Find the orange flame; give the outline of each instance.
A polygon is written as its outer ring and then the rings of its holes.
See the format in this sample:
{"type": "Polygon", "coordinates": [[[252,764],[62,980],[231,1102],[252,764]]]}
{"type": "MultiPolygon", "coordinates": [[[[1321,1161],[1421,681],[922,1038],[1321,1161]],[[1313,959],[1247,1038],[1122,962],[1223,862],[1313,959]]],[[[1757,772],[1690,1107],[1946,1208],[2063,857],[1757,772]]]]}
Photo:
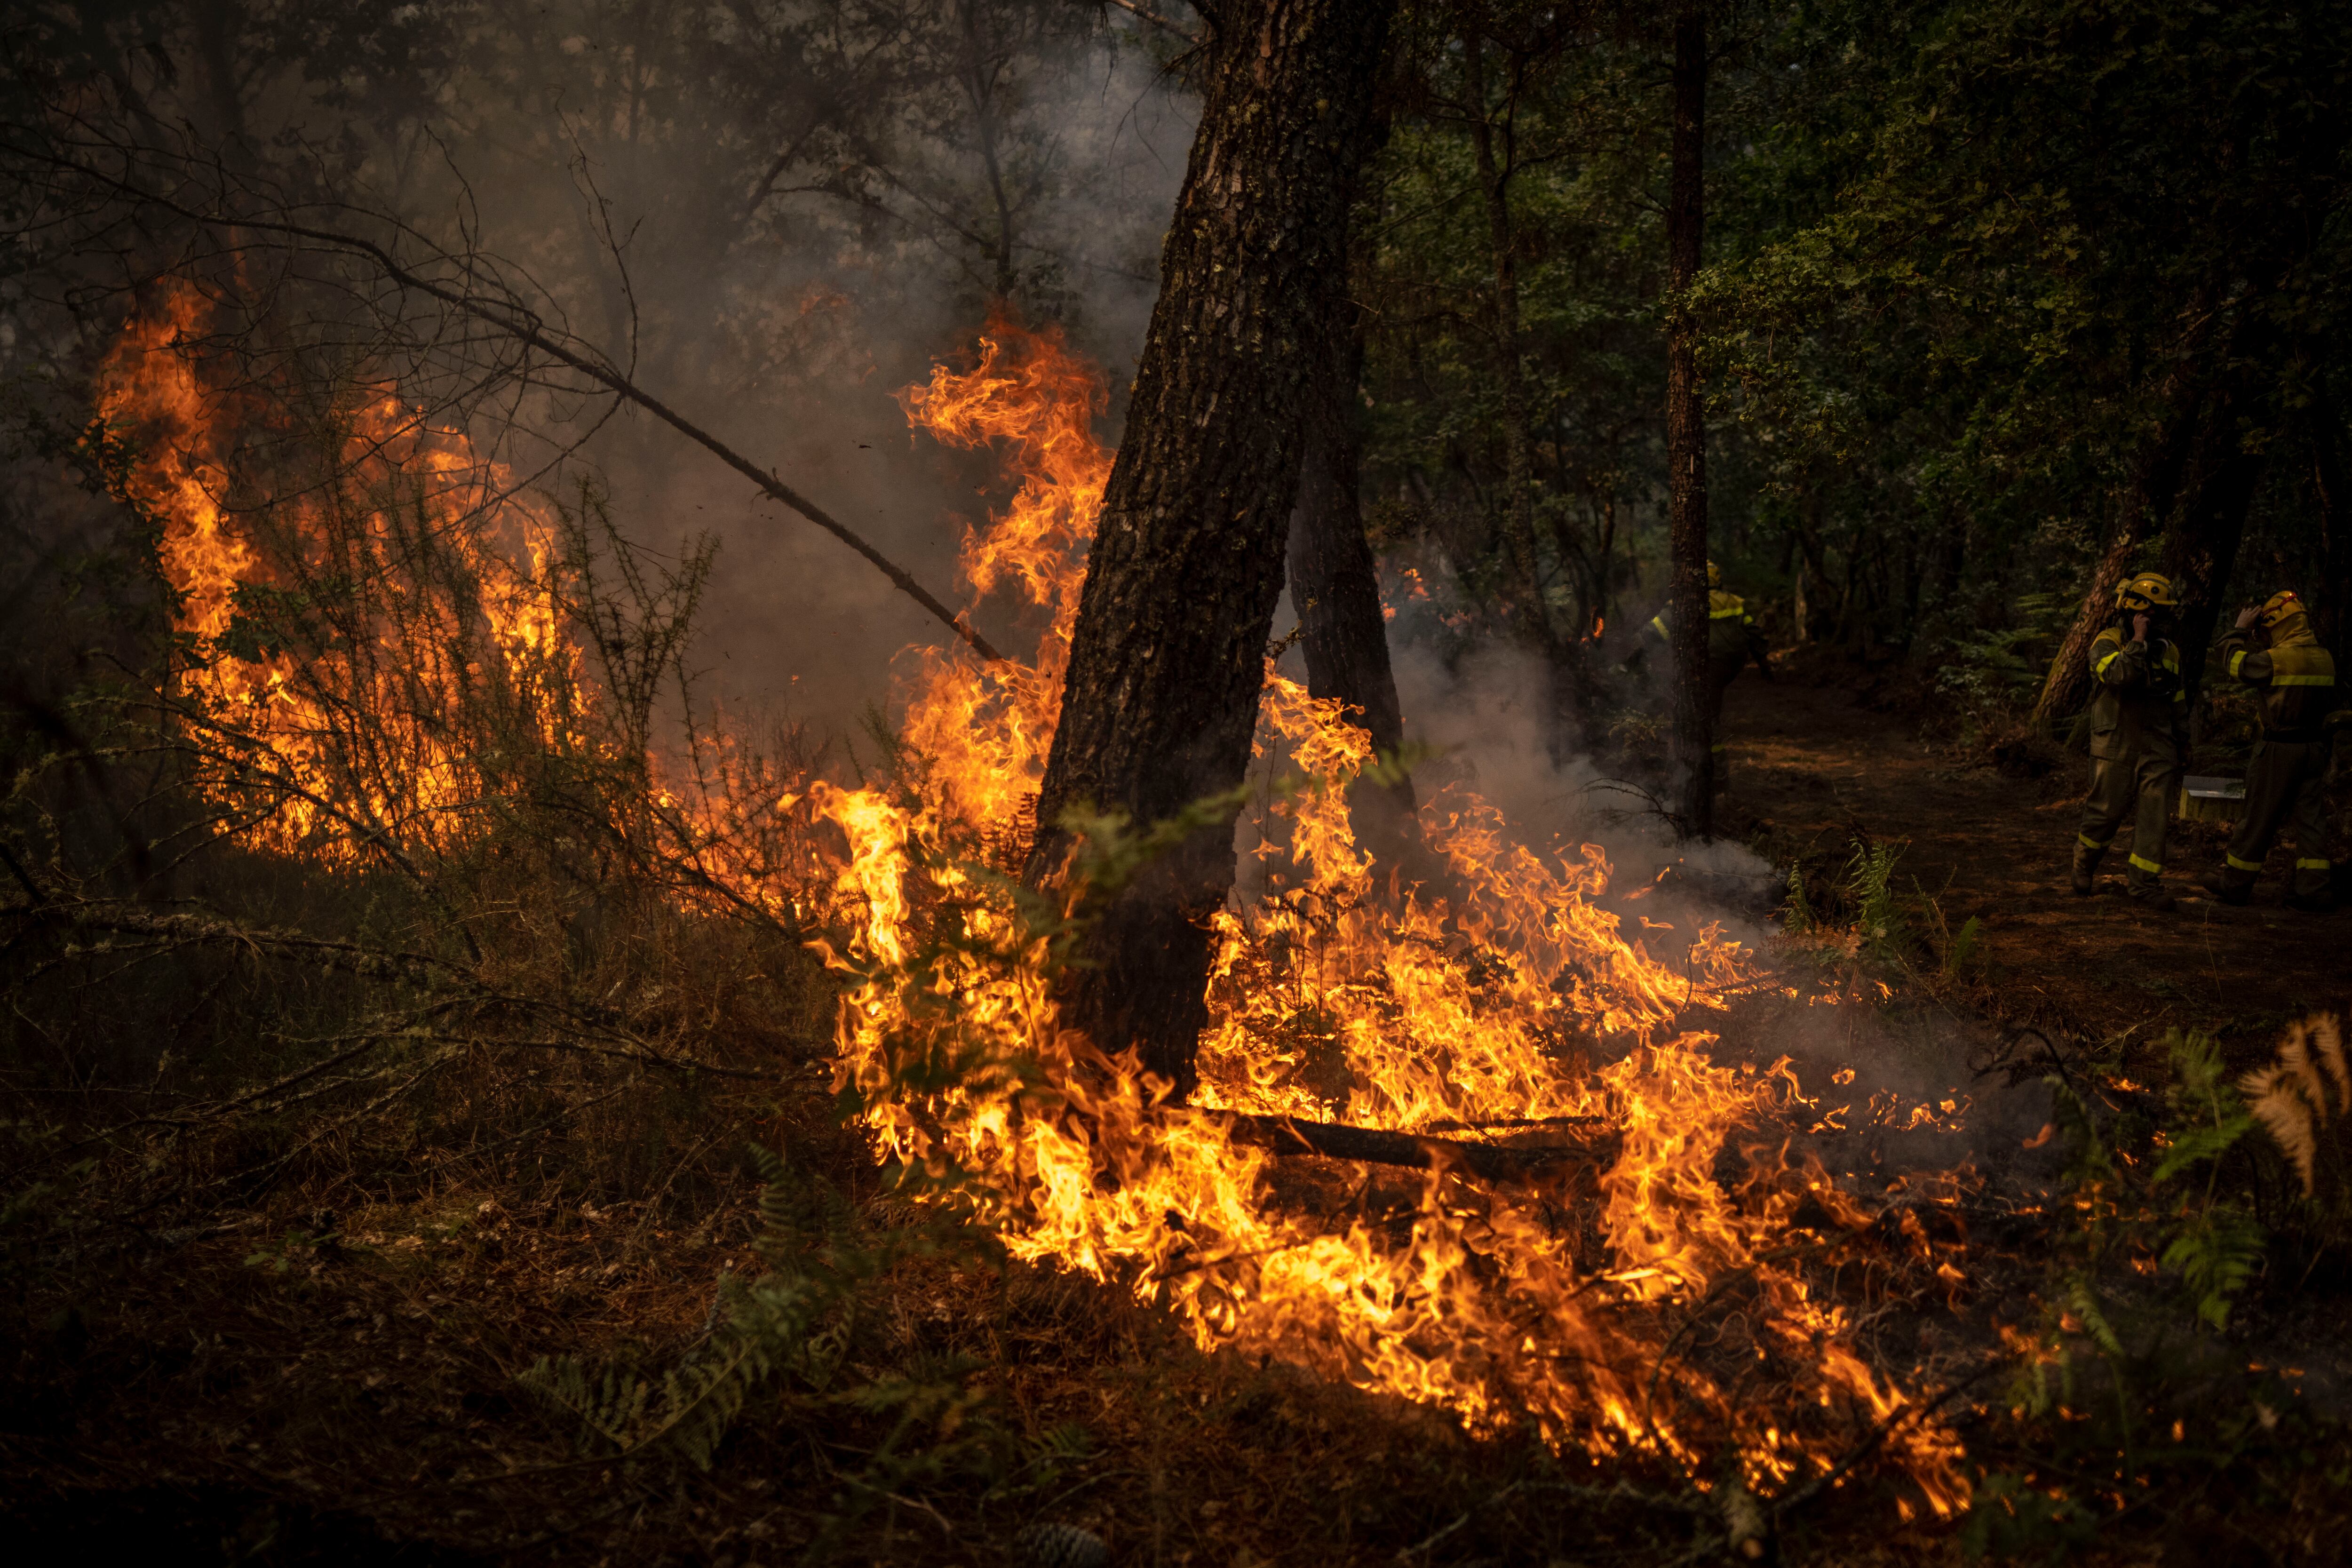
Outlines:
{"type": "Polygon", "coordinates": [[[184,696],[209,717],[217,743],[272,764],[268,789],[278,801],[256,835],[268,846],[350,858],[361,839],[427,836],[484,793],[473,760],[451,747],[434,718],[450,692],[488,679],[532,689],[572,664],[547,585],[467,527],[446,527],[439,519],[494,515],[518,529],[521,552],[539,567],[550,541],[543,517],[502,491],[497,471],[477,462],[462,436],[430,429],[394,396],[378,394],[340,412],[333,480],[234,511],[236,410],[202,382],[183,343],[205,331],[211,308],[192,286],[167,288],[159,314],[130,324],[101,371],[100,424],[170,458],[133,468],[127,491],[161,521],[160,566],[181,599],[176,620],[193,652],[179,678],[184,696]],[[239,638],[242,601],[276,588],[299,615],[300,579],[365,585],[372,596],[363,636],[337,657],[296,664],[289,651],[239,638]],[[356,763],[350,713],[374,714],[390,748],[356,763]],[[250,531],[266,529],[281,546],[273,562],[256,550],[250,531]],[[419,569],[421,558],[436,551],[460,575],[419,569]]]}
{"type": "MultiPolygon", "coordinates": [[[[1093,526],[1111,460],[1092,432],[1105,391],[1056,332],[993,320],[972,363],[901,394],[911,421],[945,443],[995,448],[1018,488],[1003,513],[963,534],[961,573],[975,596],[1000,593],[1040,627],[1032,665],[977,667],[962,655],[911,649],[902,682],[904,763],[893,791],[810,784],[808,801],[845,835],[847,851],[823,869],[845,920],[826,957],[845,975],[836,1073],[860,1098],[882,1152],[967,1197],[1013,1254],[1118,1279],[1173,1310],[1202,1345],[1265,1353],[1454,1412],[1481,1430],[1530,1423],[1550,1442],[1661,1461],[1705,1478],[1727,1450],[1751,1488],[1784,1487],[1876,1426],[1938,1515],[1966,1500],[1956,1440],[1857,1352],[1850,1314],[1790,1261],[1793,1217],[1857,1230],[1871,1218],[1811,1162],[1735,1141],[1807,1105],[1788,1066],[1722,1065],[1689,1021],[1756,971],[1754,956],[1706,927],[1670,968],[1602,906],[1611,869],[1597,847],[1548,855],[1517,841],[1494,806],[1456,786],[1423,805],[1419,829],[1446,886],[1384,898],[1348,823],[1346,787],[1371,760],[1365,731],[1268,668],[1258,743],[1308,781],[1266,811],[1276,865],[1265,893],[1219,914],[1198,1103],[1168,1107],[1130,1055],[1108,1056],[1057,1017],[1046,939],[1019,919],[997,869],[1019,863],[1054,730],[1093,526]],[[1235,1112],[1331,1119],[1400,1132],[1495,1135],[1583,1121],[1614,1135],[1586,1174],[1484,1186],[1446,1164],[1320,1208],[1284,1196],[1265,1151],[1235,1139],[1235,1112]],[[1692,1354],[1679,1331],[1736,1286],[1747,1368],[1692,1354]],[[1740,1380],[1769,1362],[1783,1392],[1759,1400],[1740,1380]],[[1721,1176],[1727,1148],[1746,1174],[1721,1176]]],[[[102,417],[173,457],[139,468],[130,489],[163,521],[162,561],[196,658],[180,678],[203,711],[272,759],[294,801],[275,847],[345,857],[373,822],[426,831],[486,787],[478,768],[435,729],[429,710],[472,681],[529,682],[572,659],[545,567],[549,523],[453,436],[383,395],[348,412],[341,492],[278,503],[282,533],[382,596],[366,640],[310,668],[238,638],[240,605],[274,578],[233,506],[236,428],[175,345],[202,326],[203,300],[177,291],[161,320],[131,326],[107,366],[102,417]],[[466,529],[446,541],[476,587],[460,594],[405,570],[401,481],[422,474],[455,510],[493,517],[530,568],[466,529]],[[355,776],[335,731],[339,699],[413,715],[376,769],[355,776]]],[[[759,899],[789,901],[772,871],[725,864],[759,899]]],[[[1915,1219],[1902,1234],[1913,1256],[1931,1253],[1915,1219]]]]}
{"type": "Polygon", "coordinates": [[[1173,1307],[1202,1343],[1273,1354],[1454,1412],[1480,1428],[1531,1421],[1549,1439],[1701,1469],[1717,1445],[1734,1449],[1748,1485],[1770,1489],[1818,1469],[1838,1448],[1830,1428],[1895,1425],[1889,1445],[1940,1515],[1966,1498],[1955,1439],[1933,1420],[1905,1421],[1906,1397],[1856,1352],[1848,1310],[1773,1257],[1804,1203],[1858,1228],[1869,1217],[1813,1167],[1753,1149],[1747,1179],[1727,1188],[1717,1170],[1727,1143],[1800,1098],[1788,1066],[1721,1066],[1683,1019],[1753,970],[1753,958],[1711,927],[1697,932],[1680,973],[1652,957],[1600,903],[1611,872],[1597,847],[1549,857],[1515,841],[1497,810],[1457,786],[1423,805],[1421,833],[1451,875],[1446,893],[1383,900],[1348,824],[1345,786],[1371,760],[1369,739],[1342,711],[1268,668],[1258,748],[1287,753],[1309,784],[1276,806],[1288,862],[1263,897],[1221,912],[1197,1105],[1154,1106],[1162,1086],[1059,1023],[1048,987],[1045,951],[955,849],[979,843],[1001,864],[1016,860],[1054,726],[1089,533],[1110,460],[1090,430],[1102,388],[1057,335],[995,320],[968,372],[941,367],[903,399],[916,425],[955,445],[999,444],[1021,487],[1004,513],[964,536],[963,575],[977,593],[1003,589],[1045,622],[1034,669],[1009,671],[923,651],[904,689],[911,766],[897,795],[819,787],[816,803],[851,844],[836,888],[859,921],[829,959],[850,981],[838,1035],[840,1083],[859,1092],[885,1154],[959,1187],[1016,1254],[1118,1279],[1173,1307]],[[1617,1131],[1617,1152],[1586,1195],[1594,1237],[1559,1219],[1579,1196],[1562,1185],[1486,1192],[1442,1166],[1419,1180],[1409,1217],[1320,1218],[1276,1197],[1266,1152],[1234,1139],[1232,1111],[1297,1115],[1409,1132],[1592,1119],[1617,1131]],[[1792,1388],[1776,1410],[1672,1351],[1673,1326],[1733,1279],[1745,1281],[1757,1359],[1773,1358],[1792,1388]],[[920,942],[945,912],[963,938],[940,953],[920,942]]]}

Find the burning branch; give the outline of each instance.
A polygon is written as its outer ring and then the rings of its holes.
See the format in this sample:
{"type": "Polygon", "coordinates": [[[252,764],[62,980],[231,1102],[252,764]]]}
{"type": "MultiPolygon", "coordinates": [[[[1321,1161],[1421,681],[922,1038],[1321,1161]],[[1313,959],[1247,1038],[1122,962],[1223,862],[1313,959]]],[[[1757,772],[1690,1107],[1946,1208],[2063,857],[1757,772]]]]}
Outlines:
{"type": "Polygon", "coordinates": [[[1234,1142],[1265,1148],[1279,1155],[1309,1155],[1420,1169],[1453,1165],[1488,1182],[1525,1182],[1570,1165],[1596,1172],[1607,1169],[1616,1159],[1622,1141],[1614,1130],[1600,1129],[1580,1133],[1576,1143],[1531,1146],[1507,1146],[1344,1124],[1312,1121],[1292,1116],[1236,1113],[1230,1131],[1234,1142]]]}

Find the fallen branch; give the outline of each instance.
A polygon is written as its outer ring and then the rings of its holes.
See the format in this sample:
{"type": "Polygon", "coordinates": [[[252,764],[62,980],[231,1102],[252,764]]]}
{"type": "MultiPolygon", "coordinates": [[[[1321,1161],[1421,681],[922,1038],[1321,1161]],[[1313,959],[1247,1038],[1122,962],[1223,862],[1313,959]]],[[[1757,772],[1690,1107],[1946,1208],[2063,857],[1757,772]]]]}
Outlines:
{"type": "Polygon", "coordinates": [[[1565,1168],[1600,1169],[1615,1161],[1621,1137],[1612,1130],[1585,1132],[1574,1143],[1510,1146],[1311,1121],[1287,1116],[1234,1112],[1231,1135],[1236,1142],[1267,1149],[1279,1156],[1308,1155],[1419,1169],[1451,1167],[1491,1182],[1526,1181],[1565,1168]]]}

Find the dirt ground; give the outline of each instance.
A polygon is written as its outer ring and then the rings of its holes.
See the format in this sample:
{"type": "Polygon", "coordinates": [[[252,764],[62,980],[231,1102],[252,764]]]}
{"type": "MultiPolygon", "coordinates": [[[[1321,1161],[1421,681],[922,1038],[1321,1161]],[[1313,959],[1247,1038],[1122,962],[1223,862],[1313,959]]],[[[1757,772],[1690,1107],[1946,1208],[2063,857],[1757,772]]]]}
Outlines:
{"type": "MultiPolygon", "coordinates": [[[[321,1180],[205,1215],[84,1220],[61,1193],[25,1195],[0,1361],[0,1519],[28,1562],[89,1554],[236,1563],[1047,1563],[1019,1533],[1029,1520],[1076,1522],[1108,1541],[1114,1563],[1690,1562],[1709,1554],[1699,1521],[1657,1511],[1636,1491],[1590,1483],[1534,1441],[1475,1442],[1434,1415],[1271,1365],[1194,1352],[1164,1318],[1084,1280],[916,1261],[892,1274],[866,1328],[877,1355],[990,1366],[987,1420],[887,1468],[894,1418],[835,1396],[796,1394],[736,1435],[709,1471],[602,1458],[520,1384],[541,1355],[671,1360],[707,1331],[716,1276],[745,1260],[757,1220],[746,1172],[684,1203],[593,1196],[560,1164],[525,1182],[519,1153],[504,1166],[397,1194],[321,1180]]],[[[2173,1024],[2221,1029],[2247,1052],[2268,1048],[2277,1022],[2342,994],[2352,913],[2311,917],[2280,908],[2274,877],[2249,910],[2200,901],[2149,918],[2114,891],[2078,900],[2064,885],[2074,798],[2066,780],[2011,781],[1838,688],[1748,677],[1734,692],[1729,826],[1776,851],[1843,858],[1853,839],[1905,843],[1900,869],[1955,927],[1980,919],[1990,963],[1969,1004],[2081,1043],[2152,1044],[2173,1024]]],[[[2318,1562],[2328,1554],[2305,1522],[2344,1518],[2340,1486],[2317,1500],[2303,1417],[2238,1400],[2263,1421],[2230,1460],[2155,1468],[2168,1546],[2146,1506],[2094,1562],[2318,1562]],[[2233,1523],[2260,1497],[2265,1546],[2233,1523]]],[[[872,1166],[860,1146],[830,1128],[816,1045],[798,1070],[716,1099],[689,1131],[705,1149],[757,1141],[794,1150],[850,1201],[871,1205],[872,1166]]],[[[1884,1483],[1865,1480],[1784,1521],[1782,1561],[1847,1564],[1962,1561],[1952,1527],[1896,1523],[1884,1483]]],[[[1972,1428],[1981,1462],[2032,1475],[2053,1449],[1972,1428]]],[[[2030,1273],[2039,1233],[1976,1241],[1972,1267],[2030,1273]]],[[[2217,843],[2193,840],[2173,858],[2183,875],[2218,858],[2217,843]]],[[[2341,1333],[2333,1308],[2303,1337],[2341,1333]]]]}
{"type": "Polygon", "coordinates": [[[2174,824],[2167,880],[2180,900],[2172,913],[2146,912],[2122,895],[2123,842],[2111,851],[2097,896],[2074,897],[2067,878],[2087,763],[2039,781],[2003,777],[1980,752],[1919,737],[1915,721],[1874,709],[1853,687],[1761,680],[1750,671],[1733,689],[1726,717],[1734,771],[1727,805],[1729,827],[1786,852],[1844,853],[1854,838],[1903,844],[1897,885],[1933,897],[1951,929],[1979,918],[1990,966],[1989,995],[2002,1022],[2056,1029],[2095,1042],[2129,1031],[2132,1047],[2156,1040],[2176,1024],[2250,1041],[2317,1005],[2340,1004],[2352,982],[2352,908],[2315,916],[2284,907],[2285,849],[2274,849],[2252,906],[2233,909],[2198,893],[2194,879],[2219,867],[2225,828],[2217,824],[2174,824]]]}

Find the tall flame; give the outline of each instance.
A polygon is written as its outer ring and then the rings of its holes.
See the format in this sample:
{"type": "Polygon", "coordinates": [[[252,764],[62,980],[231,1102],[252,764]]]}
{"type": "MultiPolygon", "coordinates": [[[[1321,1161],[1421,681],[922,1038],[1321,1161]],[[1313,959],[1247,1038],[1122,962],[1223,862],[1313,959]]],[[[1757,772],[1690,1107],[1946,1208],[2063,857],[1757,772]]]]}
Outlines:
{"type": "Polygon", "coordinates": [[[1862,1218],[1819,1170],[1770,1146],[1747,1151],[1739,1180],[1718,1179],[1735,1134],[1770,1123],[1800,1093],[1788,1064],[1723,1066],[1683,1020],[1753,971],[1753,957],[1708,927],[1677,970],[1658,962],[1599,903],[1611,872],[1598,847],[1546,856],[1514,840],[1495,807],[1456,785],[1424,805],[1419,829],[1447,873],[1445,892],[1384,899],[1348,824],[1346,784],[1371,761],[1365,731],[1268,666],[1258,749],[1287,754],[1310,786],[1271,807],[1287,840],[1287,874],[1220,914],[1198,1104],[1166,1106],[1130,1053],[1109,1057],[1056,1017],[1044,940],[1027,934],[959,847],[1018,847],[1051,739],[1089,534],[1110,459],[1090,433],[1102,388],[1057,335],[995,319],[968,371],[941,366],[902,397],[913,422],[947,444],[996,444],[1021,486],[1005,511],[963,539],[963,577],[976,592],[1003,591],[1045,622],[1034,667],[1015,671],[923,653],[904,689],[910,766],[898,791],[818,789],[818,804],[851,846],[837,889],[862,919],[831,960],[850,981],[838,1037],[841,1083],[858,1092],[886,1154],[958,1186],[1019,1255],[1120,1279],[1174,1308],[1201,1343],[1272,1354],[1452,1411],[1482,1428],[1531,1420],[1548,1439],[1699,1468],[1727,1445],[1750,1485],[1775,1488],[1820,1467],[1845,1436],[1879,1426],[1938,1514],[1965,1498],[1954,1439],[1932,1420],[1905,1421],[1906,1398],[1856,1352],[1849,1312],[1774,1257],[1801,1203],[1862,1218]],[[1570,1177],[1507,1190],[1473,1184],[1440,1160],[1398,1215],[1359,1199],[1318,1215],[1276,1192],[1265,1151],[1236,1138],[1234,1112],[1303,1116],[1403,1132],[1596,1123],[1616,1133],[1615,1152],[1582,1188],[1570,1177]],[[1742,1281],[1757,1360],[1771,1360],[1791,1391],[1771,1403],[1745,1399],[1719,1370],[1674,1352],[1674,1324],[1733,1279],[1742,1281]],[[959,940],[933,941],[944,915],[959,940]]]}
{"type": "Polygon", "coordinates": [[[183,344],[207,330],[211,306],[192,286],[167,287],[158,313],[130,324],[101,371],[100,421],[151,455],[131,471],[127,491],[160,521],[159,564],[181,600],[176,622],[192,653],[179,678],[183,694],[207,715],[217,744],[270,764],[265,790],[276,802],[258,837],[275,847],[349,858],[363,839],[427,836],[483,795],[476,759],[453,747],[437,717],[452,693],[490,683],[508,690],[541,688],[550,674],[570,676],[572,658],[546,583],[458,520],[497,519],[520,533],[517,553],[539,565],[551,542],[545,517],[505,491],[496,468],[478,462],[462,435],[432,429],[396,397],[379,391],[335,411],[325,469],[240,513],[232,510],[241,411],[203,381],[183,344]],[[257,595],[273,593],[279,615],[321,612],[358,633],[335,658],[303,660],[243,628],[257,595]],[[350,605],[315,605],[301,590],[348,590],[350,605]],[[362,710],[374,718],[364,739],[350,720],[362,710]],[[268,532],[275,553],[256,551],[254,531],[268,532]]]}
{"type": "MultiPolygon", "coordinates": [[[[1004,882],[1031,835],[1109,454],[1093,435],[1105,389],[1056,333],[992,320],[969,368],[941,367],[901,396],[911,422],[945,444],[994,449],[1017,488],[1005,510],[962,537],[961,575],[974,595],[997,594],[1038,628],[1030,664],[978,666],[959,654],[910,649],[902,679],[901,765],[890,790],[811,784],[807,797],[847,843],[823,872],[843,920],[824,953],[845,978],[836,1067],[889,1157],[963,1195],[1015,1254],[1120,1281],[1174,1310],[1201,1343],[1267,1354],[1454,1412],[1481,1430],[1528,1423],[1554,1444],[1650,1458],[1707,1478],[1727,1452],[1753,1488],[1783,1487],[1875,1429],[1939,1514],[1966,1499],[1955,1439],[1859,1353],[1847,1306],[1815,1289],[1788,1243],[1800,1211],[1858,1228],[1868,1215],[1768,1130],[1802,1100],[1788,1064],[1723,1064],[1692,1020],[1756,973],[1754,956],[1707,927],[1668,966],[1601,904],[1612,873],[1599,847],[1544,854],[1516,839],[1497,809],[1460,785],[1437,792],[1419,816],[1439,889],[1386,895],[1349,828],[1346,787],[1372,760],[1364,731],[1268,666],[1257,746],[1308,782],[1265,808],[1273,875],[1219,915],[1197,1103],[1172,1107],[1130,1053],[1108,1054],[1057,1016],[1047,932],[1023,918],[1004,882]],[[1599,1128],[1587,1157],[1509,1186],[1477,1181],[1441,1152],[1421,1173],[1337,1188],[1237,1135],[1243,1115],[1339,1120],[1367,1129],[1500,1139],[1599,1128]],[[1746,1330],[1732,1352],[1695,1352],[1679,1331],[1730,1292],[1746,1330]],[[1776,1397],[1745,1392],[1769,1364],[1776,1397]]],[[[163,522],[161,555],[194,658],[178,677],[216,729],[278,770],[279,849],[345,857],[374,823],[426,832],[487,785],[432,717],[469,689],[576,674],[545,563],[550,522],[452,433],[431,430],[388,395],[346,409],[331,486],[271,505],[277,556],[253,549],[254,515],[235,511],[237,421],[200,382],[177,345],[205,325],[202,298],[177,290],[159,318],[130,327],[106,368],[102,416],[154,452],[128,487],[163,522]],[[240,617],[291,550],[317,582],[365,584],[364,636],[306,667],[240,633],[240,617]],[[409,570],[425,515],[479,515],[512,536],[502,549],[465,527],[436,536],[455,574],[409,570]],[[337,709],[348,701],[395,715],[391,753],[357,769],[337,709]]],[[[777,908],[798,890],[762,884],[746,894],[777,908]]],[[[743,861],[719,867],[738,879],[775,874],[743,861]]]]}

